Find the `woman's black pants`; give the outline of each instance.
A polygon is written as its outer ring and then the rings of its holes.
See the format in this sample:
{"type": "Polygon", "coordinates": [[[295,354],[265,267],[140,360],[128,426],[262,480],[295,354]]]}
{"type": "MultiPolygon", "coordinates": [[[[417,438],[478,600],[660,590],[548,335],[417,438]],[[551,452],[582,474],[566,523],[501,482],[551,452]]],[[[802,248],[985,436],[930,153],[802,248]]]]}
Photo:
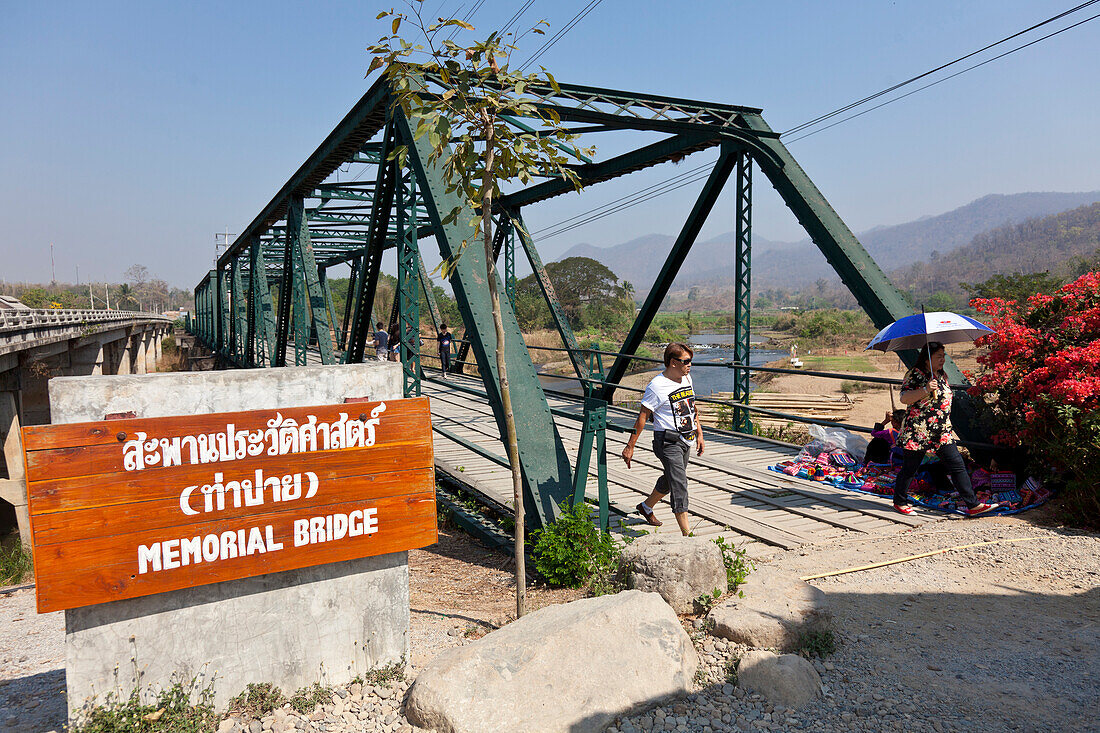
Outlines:
{"type": "Polygon", "coordinates": [[[445,373],[450,371],[451,359],[451,352],[449,348],[443,347],[439,347],[439,356],[441,363],[441,370],[445,373]]]}
{"type": "MultiPolygon", "coordinates": [[[[978,504],[963,460],[955,444],[949,443],[939,448],[936,453],[945,466],[955,488],[968,508],[978,504]]],[[[923,461],[925,451],[904,450],[904,460],[895,484],[894,505],[902,505],[907,501],[909,484],[923,461]]]]}

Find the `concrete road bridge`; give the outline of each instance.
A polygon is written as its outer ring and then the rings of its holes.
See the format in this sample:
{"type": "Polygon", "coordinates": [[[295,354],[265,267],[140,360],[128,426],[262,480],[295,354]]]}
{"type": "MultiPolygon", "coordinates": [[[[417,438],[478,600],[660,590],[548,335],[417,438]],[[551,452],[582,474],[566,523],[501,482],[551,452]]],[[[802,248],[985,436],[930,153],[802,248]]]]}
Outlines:
{"type": "MultiPolygon", "coordinates": [[[[525,185],[514,184],[495,202],[493,251],[462,243],[476,241],[473,213],[446,181],[442,163],[394,101],[386,79],[378,80],[229,246],[195,289],[195,319],[188,327],[221,368],[276,368],[295,365],[353,363],[372,358],[371,333],[381,320],[399,347],[406,395],[430,395],[437,443],[437,474],[501,516],[512,510],[503,442],[504,411],[497,378],[498,351],[507,366],[516,421],[526,517],[535,528],[554,521],[564,505],[588,498],[599,506],[599,523],[609,527],[617,514],[630,525],[632,508],[652,484],[657,467],[644,456],[629,474],[616,457],[630,416],[616,408],[614,399],[661,304],[723,190],[733,193],[725,217],[736,233],[728,270],[735,285],[733,399],[726,402],[734,431],[709,431],[707,456],[692,463],[693,519],[699,534],[726,532],[763,545],[790,547],[847,532],[889,532],[929,520],[929,516],[892,514],[888,503],[764,471],[765,466],[791,454],[793,447],[752,436],[752,415],[767,411],[749,404],[749,344],[752,185],[754,169],[766,177],[877,326],[882,327],[913,311],[762,117],[758,108],[569,84],[529,85],[530,109],[557,117],[587,147],[607,133],[628,133],[638,146],[621,153],[623,136],[606,147],[617,152],[600,158],[573,153],[572,171],[588,190],[603,182],[663,163],[702,159],[705,181],[624,341],[609,352],[580,347],[523,218],[523,209],[575,190],[562,176],[548,175],[525,185]],[[545,389],[519,328],[513,307],[516,253],[527,256],[582,394],[561,395],[545,389]],[[432,340],[442,318],[420,253],[430,244],[442,260],[457,259],[448,279],[462,320],[453,378],[443,382],[426,375],[432,362],[415,333],[432,340]],[[377,298],[383,255],[396,254],[397,292],[390,303],[377,298]],[[500,345],[492,322],[487,271],[501,291],[505,340],[500,345]],[[328,281],[330,269],[350,266],[348,296],[339,311],[328,281]]],[[[493,541],[507,542],[496,526],[464,511],[444,490],[440,496],[463,522],[493,541]]],[[[539,116],[500,116],[518,135],[538,135],[539,116]]],[[[429,94],[442,94],[438,81],[428,78],[429,94]]],[[[960,389],[962,375],[947,365],[960,389]]]]}
{"type": "Polygon", "coordinates": [[[0,314],[0,490],[0,511],[13,512],[25,544],[30,541],[19,427],[51,422],[47,387],[52,377],[104,374],[142,374],[155,371],[162,355],[161,343],[172,327],[172,320],[154,313],[100,310],[37,309],[1,309],[0,314]]]}

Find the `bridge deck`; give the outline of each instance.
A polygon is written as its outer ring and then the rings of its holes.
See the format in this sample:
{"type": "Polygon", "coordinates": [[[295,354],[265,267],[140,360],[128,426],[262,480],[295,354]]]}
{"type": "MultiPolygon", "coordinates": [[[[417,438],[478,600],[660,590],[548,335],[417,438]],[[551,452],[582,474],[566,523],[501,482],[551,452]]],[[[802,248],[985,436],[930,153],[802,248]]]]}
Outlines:
{"type": "MultiPolygon", "coordinates": [[[[692,530],[697,536],[723,535],[738,542],[788,548],[837,538],[850,533],[890,534],[943,516],[918,509],[910,517],[893,512],[889,500],[850,492],[825,484],[799,479],[768,471],[767,466],[794,455],[798,450],[773,441],[706,430],[706,450],[703,456],[692,455],[688,473],[692,530]]],[[[423,380],[423,393],[431,398],[433,425],[471,442],[499,460],[495,461],[435,431],[435,468],[494,505],[511,506],[512,492],[510,470],[504,465],[505,451],[487,400],[433,380],[423,380]]],[[[661,470],[644,436],[629,471],[619,456],[627,437],[624,433],[607,430],[608,485],[613,525],[621,531],[648,528],[633,508],[648,495],[661,470]]],[[[555,414],[557,425],[575,464],[580,438],[580,421],[555,414]]],[[[551,407],[580,418],[584,410],[577,400],[550,396],[551,407]]],[[[636,415],[613,407],[608,414],[609,421],[628,428],[636,415]]],[[[667,502],[658,506],[658,516],[667,523],[660,531],[677,531],[667,502]]],[[[592,460],[586,496],[597,498],[596,465],[592,460]]],[[[480,381],[455,375],[452,383],[480,390],[480,381]]]]}

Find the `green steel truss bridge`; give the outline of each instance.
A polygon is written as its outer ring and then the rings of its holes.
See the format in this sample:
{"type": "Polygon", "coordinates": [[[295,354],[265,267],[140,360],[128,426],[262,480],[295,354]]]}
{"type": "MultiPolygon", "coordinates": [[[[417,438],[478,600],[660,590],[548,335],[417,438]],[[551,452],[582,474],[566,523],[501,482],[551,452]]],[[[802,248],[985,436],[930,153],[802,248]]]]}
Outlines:
{"type": "MultiPolygon", "coordinates": [[[[444,226],[442,217],[462,202],[444,186],[439,165],[430,165],[427,141],[414,139],[412,125],[399,110],[392,111],[389,89],[383,79],[374,84],[229,247],[195,289],[195,318],[190,328],[226,367],[260,367],[361,362],[368,357],[373,322],[388,320],[391,334],[419,334],[423,316],[439,326],[440,316],[420,253],[421,243],[428,243],[446,260],[474,233],[465,215],[444,226]],[[391,313],[372,313],[384,252],[396,250],[398,288],[391,313]],[[347,264],[352,268],[346,307],[337,313],[326,276],[331,267],[347,264]],[[396,144],[409,148],[404,168],[387,157],[396,144]],[[349,167],[357,172],[353,180],[336,180],[336,171],[349,167]],[[425,294],[429,313],[419,313],[420,290],[425,294]]],[[[509,223],[523,221],[523,209],[575,189],[561,178],[548,178],[507,193],[498,203],[495,252],[504,280],[501,291],[514,298],[516,250],[522,250],[536,276],[586,397],[577,409],[578,434],[567,442],[557,421],[565,408],[548,400],[509,304],[504,298],[505,354],[516,417],[527,513],[536,527],[554,520],[561,504],[585,494],[594,446],[602,524],[608,517],[606,446],[609,429],[608,404],[724,186],[734,187],[736,246],[730,257],[736,284],[736,362],[748,365],[749,339],[752,177],[755,168],[766,177],[879,328],[913,311],[763,119],[760,109],[562,83],[559,93],[547,87],[529,89],[539,108],[552,109],[587,144],[606,132],[635,131],[646,144],[602,159],[578,158],[572,168],[587,187],[701,151],[716,150],[717,158],[621,348],[611,355],[580,350],[531,237],[509,223]]],[[[491,407],[497,450],[492,452],[438,422],[436,434],[498,465],[503,418],[495,361],[497,345],[492,323],[483,247],[467,247],[449,279],[466,331],[455,368],[476,364],[479,405],[491,407]]],[[[470,378],[441,383],[424,375],[418,339],[403,338],[400,349],[406,395],[430,392],[439,398],[470,387],[470,378]]],[[[744,403],[749,389],[748,369],[734,369],[735,403],[744,403]]],[[[748,408],[736,407],[734,427],[750,433],[748,408]]],[[[532,131],[522,120],[509,119],[519,129],[532,131]]]]}

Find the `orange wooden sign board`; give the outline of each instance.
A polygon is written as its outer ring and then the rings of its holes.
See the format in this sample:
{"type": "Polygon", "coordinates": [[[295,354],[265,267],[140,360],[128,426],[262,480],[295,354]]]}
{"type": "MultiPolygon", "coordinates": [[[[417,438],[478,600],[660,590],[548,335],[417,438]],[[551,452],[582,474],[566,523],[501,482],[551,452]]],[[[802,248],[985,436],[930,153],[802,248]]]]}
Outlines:
{"type": "Polygon", "coordinates": [[[432,436],[428,398],[147,419],[23,427],[29,512],[31,518],[38,611],[43,613],[281,571],[423,547],[437,541],[432,436]]]}

